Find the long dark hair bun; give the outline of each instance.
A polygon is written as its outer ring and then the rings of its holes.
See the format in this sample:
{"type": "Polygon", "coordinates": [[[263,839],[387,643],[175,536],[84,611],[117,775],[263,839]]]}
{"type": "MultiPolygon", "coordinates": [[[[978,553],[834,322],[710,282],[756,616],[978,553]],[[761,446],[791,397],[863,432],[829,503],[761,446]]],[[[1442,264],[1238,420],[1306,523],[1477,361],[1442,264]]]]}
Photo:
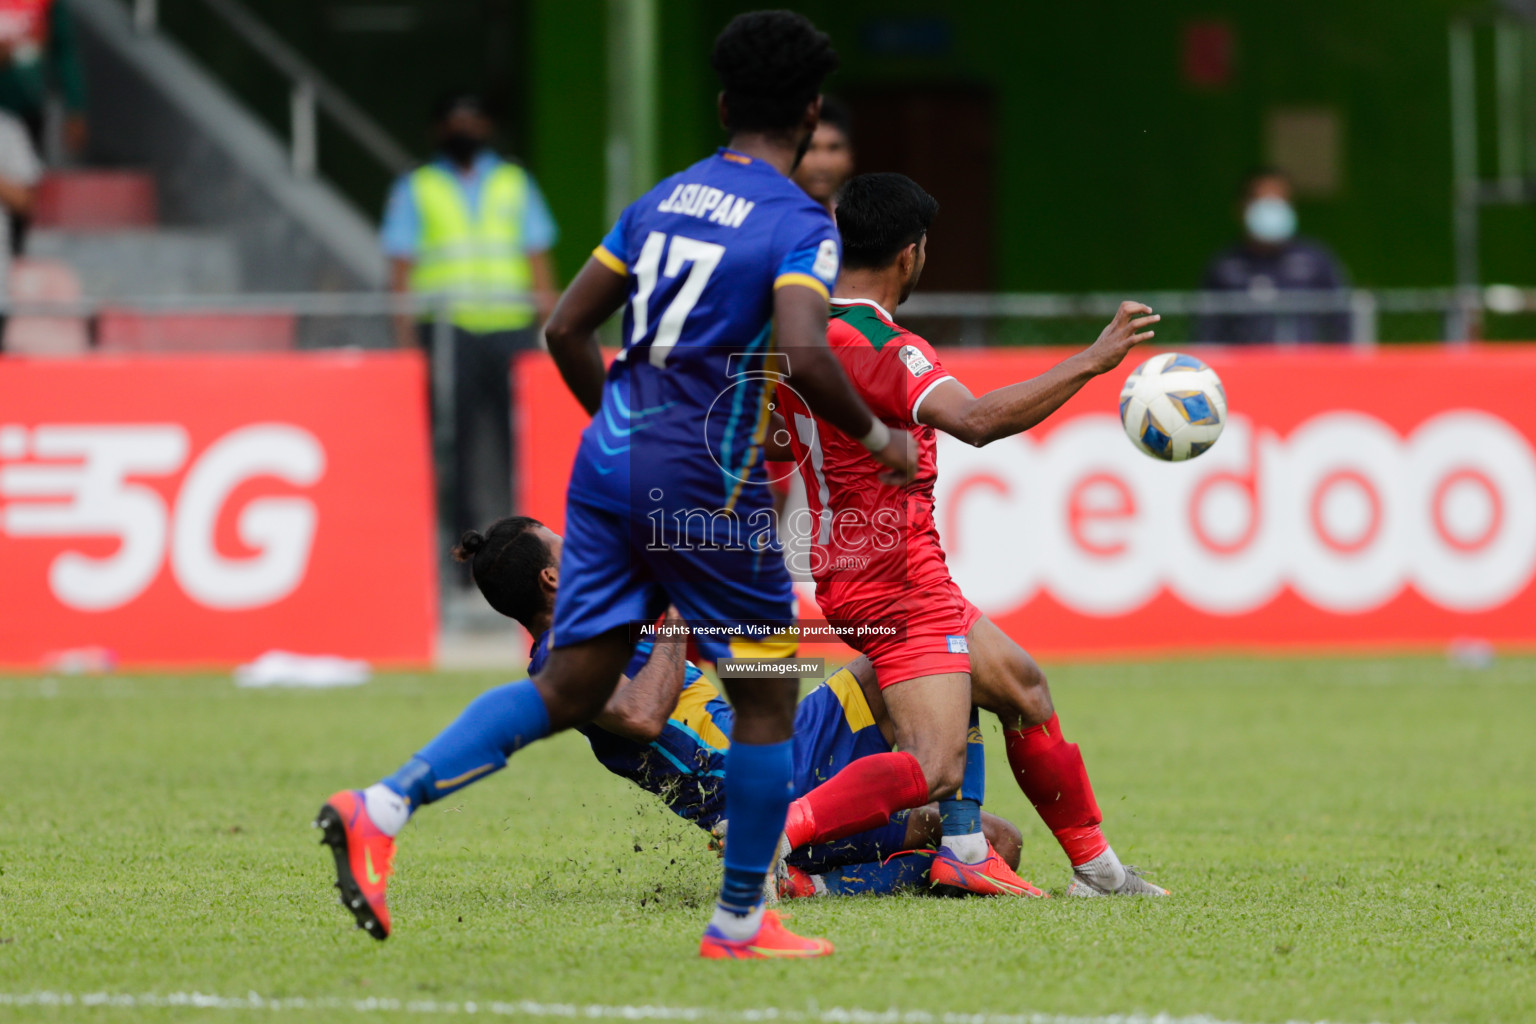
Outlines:
{"type": "Polygon", "coordinates": [[[547,600],[540,578],[542,570],[554,564],[552,549],[536,531],[543,525],[531,517],[515,516],[497,520],[483,533],[472,529],[464,533],[452,554],[457,561],[470,563],[472,579],[493,608],[527,626],[546,610],[547,600]]]}
{"type": "Polygon", "coordinates": [[[476,553],[484,547],[487,541],[487,537],[476,530],[468,530],[461,536],[459,545],[452,549],[451,554],[456,561],[462,563],[470,562],[476,553]]]}

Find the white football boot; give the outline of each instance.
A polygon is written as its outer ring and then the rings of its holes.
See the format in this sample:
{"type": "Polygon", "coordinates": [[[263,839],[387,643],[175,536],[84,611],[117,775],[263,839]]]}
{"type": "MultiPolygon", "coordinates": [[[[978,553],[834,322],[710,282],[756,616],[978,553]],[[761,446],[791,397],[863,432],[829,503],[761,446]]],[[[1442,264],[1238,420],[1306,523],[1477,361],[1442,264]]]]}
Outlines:
{"type": "Polygon", "coordinates": [[[1108,847],[1102,855],[1073,868],[1073,875],[1066,892],[1067,896],[1093,897],[1119,895],[1164,896],[1170,895],[1170,891],[1143,879],[1134,866],[1122,864],[1112,849],[1108,847]]]}

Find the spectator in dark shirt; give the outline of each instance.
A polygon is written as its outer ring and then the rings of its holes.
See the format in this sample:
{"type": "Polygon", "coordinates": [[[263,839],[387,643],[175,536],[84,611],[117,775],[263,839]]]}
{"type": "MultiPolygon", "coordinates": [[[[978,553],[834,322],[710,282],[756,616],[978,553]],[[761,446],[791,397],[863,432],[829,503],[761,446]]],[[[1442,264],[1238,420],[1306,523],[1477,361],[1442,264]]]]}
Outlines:
{"type": "MultiPolygon", "coordinates": [[[[1281,292],[1342,290],[1348,287],[1346,272],[1332,252],[1319,242],[1297,237],[1290,182],[1281,171],[1265,168],[1249,176],[1243,189],[1242,208],[1245,240],[1218,254],[1206,268],[1202,287],[1209,291],[1245,293],[1257,302],[1273,301],[1281,292]]],[[[1195,341],[1241,344],[1349,341],[1348,313],[1267,313],[1223,314],[1201,317],[1195,326],[1195,341]]]]}

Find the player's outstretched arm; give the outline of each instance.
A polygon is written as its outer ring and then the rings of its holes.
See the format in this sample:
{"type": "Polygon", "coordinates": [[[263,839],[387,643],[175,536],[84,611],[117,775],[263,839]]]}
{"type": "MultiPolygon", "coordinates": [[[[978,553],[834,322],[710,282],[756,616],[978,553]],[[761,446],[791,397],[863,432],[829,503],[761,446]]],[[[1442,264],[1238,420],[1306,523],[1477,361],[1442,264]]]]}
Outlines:
{"type": "Polygon", "coordinates": [[[623,305],[628,293],[628,278],[591,257],[558,301],[544,328],[548,348],[568,387],[589,414],[595,415],[601,404],[605,368],[595,331],[623,305]]]}
{"type": "Polygon", "coordinates": [[[1093,377],[1118,367],[1132,347],[1155,336],[1149,328],[1161,319],[1146,305],[1126,300],[1092,346],[1068,358],[1040,376],[975,397],[964,385],[952,379],[939,384],[924,398],[918,412],[918,420],[977,447],[1028,430],[1049,417],[1093,377]]]}
{"type": "Polygon", "coordinates": [[[826,342],[827,308],[825,296],[803,285],[789,285],[775,290],[774,312],[779,351],[790,354],[790,382],[816,415],[854,439],[861,441],[876,460],[891,470],[881,478],[900,485],[911,481],[917,472],[917,449],[910,434],[903,430],[892,431],[876,419],[850,383],[826,342]]]}
{"type": "MultiPolygon", "coordinates": [[[[659,737],[676,706],[686,681],[686,640],[680,635],[673,639],[658,639],[653,645],[651,657],[633,679],[621,676],[618,687],[603,710],[594,720],[594,724],[616,735],[641,743],[651,743],[659,737]]],[[[670,610],[662,625],[683,626],[675,610],[670,610]]]]}

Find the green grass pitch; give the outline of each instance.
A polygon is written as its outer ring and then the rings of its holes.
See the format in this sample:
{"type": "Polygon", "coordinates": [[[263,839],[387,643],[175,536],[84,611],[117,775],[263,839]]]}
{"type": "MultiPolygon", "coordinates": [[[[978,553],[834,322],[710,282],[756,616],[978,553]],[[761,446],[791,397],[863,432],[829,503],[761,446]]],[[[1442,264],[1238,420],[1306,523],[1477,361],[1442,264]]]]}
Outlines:
{"type": "MultiPolygon", "coordinates": [[[[397,765],[497,676],[459,674],[387,676],[355,691],[239,691],[225,678],[0,679],[0,1020],[350,1020],[361,1006],[402,1021],[486,1013],[644,1019],[642,1007],[669,1007],[661,1019],[780,1020],[1015,1021],[1162,1013],[1227,1021],[1523,1022],[1536,1016],[1536,660],[1511,658],[1479,672],[1427,658],[1345,660],[1197,660],[1055,667],[1051,679],[1068,738],[1082,744],[1116,850],[1176,893],[1169,900],[1026,901],[913,897],[797,902],[794,925],[835,940],[837,956],[814,963],[703,963],[694,956],[718,874],[702,834],[594,763],[579,736],[567,735],[523,751],[508,770],[422,812],[403,836],[392,898],[396,936],[381,944],[356,931],[331,892],[329,859],[308,821],[332,789],[368,783],[397,765]],[[135,998],[134,1005],[85,1005],[90,994],[135,998]],[[199,1008],[190,992],[225,1000],[199,1008]]],[[[993,741],[988,806],[1024,827],[1024,875],[1059,893],[1068,879],[1061,854],[1018,792],[993,741]]]]}

